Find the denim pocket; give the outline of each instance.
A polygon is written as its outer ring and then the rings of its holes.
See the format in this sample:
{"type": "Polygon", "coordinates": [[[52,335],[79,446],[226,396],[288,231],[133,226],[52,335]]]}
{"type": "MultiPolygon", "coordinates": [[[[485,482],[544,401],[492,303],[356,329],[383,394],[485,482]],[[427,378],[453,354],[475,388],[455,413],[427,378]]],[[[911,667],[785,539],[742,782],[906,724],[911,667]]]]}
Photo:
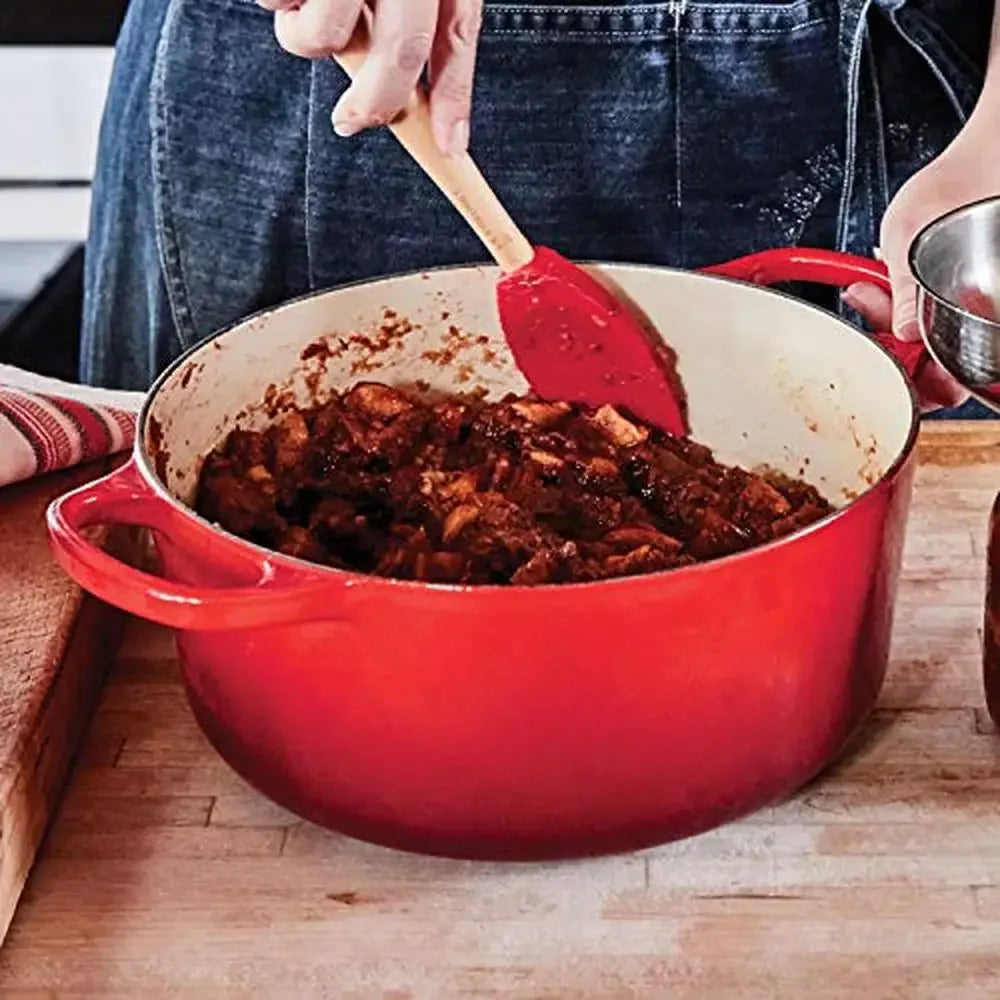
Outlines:
{"type": "MultiPolygon", "coordinates": [[[[487,3],[480,46],[472,136],[473,152],[491,182],[533,242],[553,245],[571,256],[694,266],[765,246],[805,238],[830,242],[834,228],[843,124],[838,47],[839,9],[833,0],[798,0],[792,3],[529,4],[487,3]]],[[[307,171],[309,248],[313,283],[323,285],[388,271],[482,259],[483,250],[439,194],[384,134],[366,134],[346,145],[329,134],[330,100],[341,84],[336,68],[315,66],[309,164],[307,171]],[[365,240],[348,243],[351,233],[360,231],[365,240]]]]}
{"type": "Polygon", "coordinates": [[[305,251],[304,176],[308,122],[310,72],[308,64],[282,53],[274,41],[265,10],[237,0],[170,0],[154,66],[150,97],[154,208],[166,287],[180,338],[187,344],[240,317],[308,289],[305,251]]]}
{"type": "MultiPolygon", "coordinates": [[[[843,169],[844,88],[840,40],[844,20],[837,0],[742,3],[672,3],[486,3],[473,122],[473,152],[501,197],[533,242],[553,245],[570,256],[698,266],[771,245],[804,242],[830,244],[834,239],[843,169]]],[[[484,259],[484,251],[450,206],[384,130],[345,141],[333,135],[328,116],[345,79],[330,61],[308,63],[281,52],[272,38],[269,15],[249,0],[171,0],[157,58],[151,105],[156,216],[167,288],[181,337],[187,342],[239,316],[305,290],[402,270],[484,259]]]]}

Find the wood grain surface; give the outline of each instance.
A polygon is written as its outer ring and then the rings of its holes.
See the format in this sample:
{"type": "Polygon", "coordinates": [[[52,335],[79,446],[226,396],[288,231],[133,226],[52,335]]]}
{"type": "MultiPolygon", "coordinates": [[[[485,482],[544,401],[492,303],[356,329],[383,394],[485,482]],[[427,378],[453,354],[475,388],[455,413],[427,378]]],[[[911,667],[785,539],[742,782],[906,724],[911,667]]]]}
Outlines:
{"type": "Polygon", "coordinates": [[[0,490],[0,941],[4,935],[91,710],[121,635],[125,617],[88,597],[61,571],[50,553],[44,526],[44,510],[51,499],[107,471],[110,463],[100,463],[0,490]]]}
{"type": "Polygon", "coordinates": [[[1000,423],[928,428],[898,607],[893,659],[880,707],[846,756],[793,800],[701,837],[642,853],[580,863],[523,866],[441,861],[395,853],[334,836],[296,820],[248,789],[210,750],[188,714],[168,635],[142,624],[133,627],[94,717],[79,766],[0,957],[0,996],[7,998],[374,998],[672,998],[892,998],[946,1000],[1000,996],[1000,743],[983,711],[979,656],[985,523],[1000,477],[1000,423]]]}

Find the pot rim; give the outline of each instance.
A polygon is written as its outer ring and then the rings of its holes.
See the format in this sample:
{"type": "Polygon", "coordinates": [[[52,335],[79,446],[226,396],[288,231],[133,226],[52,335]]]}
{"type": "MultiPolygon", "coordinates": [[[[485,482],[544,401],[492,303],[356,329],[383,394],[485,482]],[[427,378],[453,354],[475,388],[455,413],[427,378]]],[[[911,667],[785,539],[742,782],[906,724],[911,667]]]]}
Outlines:
{"type": "Polygon", "coordinates": [[[178,370],[209,345],[238,328],[278,311],[336,291],[426,275],[495,266],[485,262],[436,266],[348,282],[308,292],[247,315],[197,341],[173,361],[152,383],[139,410],[132,456],[147,486],[176,512],[273,565],[283,566],[295,572],[326,575],[351,587],[374,587],[455,595],[489,592],[511,596],[535,593],[565,593],[600,587],[632,587],[666,578],[683,579],[768,556],[772,552],[805,539],[828,528],[894,481],[912,456],[919,436],[921,410],[913,384],[896,357],[882,348],[857,327],[835,313],[783,291],[716,274],[708,274],[665,265],[590,260],[575,262],[585,267],[638,270],[682,275],[703,280],[737,284],[749,291],[782,297],[793,307],[811,310],[837,322],[853,335],[864,339],[895,367],[910,399],[910,417],[906,440],[892,463],[869,487],[826,516],[786,536],[755,547],[712,560],[646,574],[594,581],[536,585],[432,583],[383,577],[326,566],[269,549],[228,532],[173,496],[158,476],[143,448],[150,414],[160,390],[178,370]]]}

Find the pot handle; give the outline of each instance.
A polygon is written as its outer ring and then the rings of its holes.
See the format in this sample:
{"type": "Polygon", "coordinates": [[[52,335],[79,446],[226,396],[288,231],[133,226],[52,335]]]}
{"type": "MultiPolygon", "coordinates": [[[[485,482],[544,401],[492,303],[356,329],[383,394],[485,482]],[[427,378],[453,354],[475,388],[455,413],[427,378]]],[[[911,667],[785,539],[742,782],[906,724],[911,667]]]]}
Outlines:
{"type": "MultiPolygon", "coordinates": [[[[806,282],[845,288],[856,282],[869,282],[891,294],[891,287],[886,266],[882,262],[860,256],[808,247],[767,250],[704,269],[704,273],[737,279],[760,285],[770,285],[787,282],[806,282]]],[[[887,331],[873,334],[880,345],[897,360],[912,380],[916,381],[929,357],[921,342],[903,342],[887,331]]]]}
{"type": "Polygon", "coordinates": [[[131,525],[170,535],[171,510],[143,480],[133,459],[120,469],[99,480],[71,492],[50,503],[46,516],[50,542],[58,562],[80,586],[109,604],[137,616],[179,630],[214,631],[275,626],[345,617],[334,608],[336,587],[298,584],[293,580],[278,581],[273,564],[265,561],[258,583],[252,586],[199,587],[182,584],[138,570],[115,558],[84,537],[84,529],[100,525],[131,525]]]}

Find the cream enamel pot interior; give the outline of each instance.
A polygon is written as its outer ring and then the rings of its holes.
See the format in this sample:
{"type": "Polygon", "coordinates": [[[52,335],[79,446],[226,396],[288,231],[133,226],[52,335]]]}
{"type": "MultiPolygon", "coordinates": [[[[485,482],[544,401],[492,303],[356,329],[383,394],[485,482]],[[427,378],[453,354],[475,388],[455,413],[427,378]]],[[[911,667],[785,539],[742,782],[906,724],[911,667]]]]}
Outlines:
{"type": "Polygon", "coordinates": [[[262,400],[286,393],[302,404],[366,378],[450,393],[479,387],[494,395],[525,390],[496,325],[493,268],[468,267],[393,278],[312,295],[246,321],[191,350],[161,378],[144,406],[133,460],[113,476],[56,501],[48,514],[55,552],[75,580],[107,601],[175,628],[193,713],[222,756],[259,790],[312,821],[382,844],[454,856],[521,858],[576,856],[639,847],[701,831],[792,792],[829,762],[873,704],[886,669],[893,603],[912,479],[917,416],[909,383],[898,365],[877,344],[830,314],[771,291],[728,280],[659,268],[609,265],[595,269],[632,298],[676,349],[694,437],[714,448],[720,460],[804,475],[841,507],[833,516],[797,535],[748,553],[669,573],[594,584],[531,588],[454,588],[365,578],[282,557],[225,534],[190,512],[200,460],[235,425],[267,422],[262,400]],[[115,561],[85,540],[87,525],[123,522],[152,528],[162,563],[162,576],[147,575],[115,561]]]}

